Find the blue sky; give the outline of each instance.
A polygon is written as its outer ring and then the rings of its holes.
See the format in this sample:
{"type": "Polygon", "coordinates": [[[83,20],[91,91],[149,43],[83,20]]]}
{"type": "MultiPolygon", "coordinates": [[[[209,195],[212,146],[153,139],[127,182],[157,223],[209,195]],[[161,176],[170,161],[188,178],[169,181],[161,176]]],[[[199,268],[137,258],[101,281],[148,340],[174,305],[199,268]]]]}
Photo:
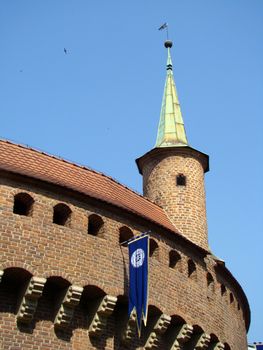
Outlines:
{"type": "Polygon", "coordinates": [[[262,213],[263,175],[262,159],[263,141],[262,105],[263,97],[263,2],[259,0],[161,0],[108,1],[66,0],[1,0],[0,5],[0,99],[1,137],[34,147],[90,167],[113,177],[141,193],[142,180],[133,161],[152,148],[155,142],[165,76],[166,51],[162,45],[166,34],[157,30],[163,22],[168,22],[170,35],[174,42],[172,52],[175,78],[188,138],[191,146],[210,155],[210,171],[206,176],[207,207],[210,245],[214,254],[225,260],[228,267],[241,284],[248,297],[252,313],[252,321],[248,337],[249,341],[263,341],[262,334],[262,237],[263,217],[262,213]]]}

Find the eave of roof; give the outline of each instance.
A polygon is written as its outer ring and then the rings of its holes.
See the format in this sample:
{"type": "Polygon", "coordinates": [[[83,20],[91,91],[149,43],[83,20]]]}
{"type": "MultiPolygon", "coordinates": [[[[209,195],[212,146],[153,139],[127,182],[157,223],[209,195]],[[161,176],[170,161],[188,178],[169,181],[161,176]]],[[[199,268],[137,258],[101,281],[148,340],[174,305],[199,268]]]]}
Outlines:
{"type": "Polygon", "coordinates": [[[26,176],[43,181],[64,187],[91,197],[98,199],[116,206],[149,220],[175,233],[179,233],[171,222],[163,209],[139,194],[126,187],[109,177],[103,174],[87,168],[33,149],[4,140],[0,140],[0,169],[26,176]]]}
{"type": "Polygon", "coordinates": [[[174,155],[178,155],[186,153],[189,155],[191,155],[200,161],[204,169],[204,173],[209,171],[209,157],[208,155],[193,148],[189,146],[181,146],[179,147],[173,146],[171,147],[156,147],[152,149],[146,153],[142,156],[136,159],[136,163],[140,174],[143,174],[143,170],[144,166],[148,161],[153,159],[157,159],[157,157],[165,157],[174,155]]]}

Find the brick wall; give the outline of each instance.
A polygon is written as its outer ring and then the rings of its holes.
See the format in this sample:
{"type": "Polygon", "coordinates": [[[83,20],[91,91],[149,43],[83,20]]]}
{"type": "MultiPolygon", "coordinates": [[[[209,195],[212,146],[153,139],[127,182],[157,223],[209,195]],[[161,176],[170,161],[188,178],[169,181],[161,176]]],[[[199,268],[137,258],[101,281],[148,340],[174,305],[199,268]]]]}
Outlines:
{"type": "Polygon", "coordinates": [[[191,150],[186,150],[177,154],[177,150],[173,151],[169,151],[158,156],[150,158],[145,164],[143,168],[143,183],[144,195],[165,209],[168,216],[182,235],[203,248],[208,249],[207,234],[206,201],[204,181],[204,171],[202,163],[196,157],[191,150]],[[186,186],[177,185],[176,178],[181,175],[185,176],[186,186]]]}
{"type": "MultiPolygon", "coordinates": [[[[127,247],[119,247],[119,229],[124,226],[130,228],[134,235],[149,229],[148,225],[137,218],[98,202],[85,198],[81,198],[60,188],[20,178],[4,176],[0,183],[0,245],[1,251],[0,270],[4,271],[0,285],[0,348],[13,350],[18,349],[126,349],[121,343],[121,331],[126,326],[128,277],[127,272],[128,264],[127,247]],[[33,275],[46,279],[31,321],[25,324],[16,319],[25,293],[25,289],[33,275]],[[106,324],[102,324],[102,331],[99,337],[89,335],[89,328],[96,302],[105,295],[117,297],[117,303],[106,324]],[[54,326],[56,316],[66,292],[71,285],[82,287],[83,291],[78,304],[74,308],[72,320],[63,328],[54,326]],[[13,214],[14,195],[26,191],[34,200],[33,208],[29,216],[13,214]],[[53,207],[61,202],[69,206],[72,213],[67,226],[53,224],[53,207]],[[90,235],[88,231],[88,223],[90,215],[95,213],[105,221],[99,236],[90,235]]],[[[231,350],[246,350],[246,333],[244,315],[245,308],[240,293],[230,279],[216,271],[213,259],[205,258],[197,249],[192,250],[185,246],[176,238],[168,237],[159,228],[151,226],[152,232],[151,236],[156,242],[158,246],[150,259],[149,302],[149,322],[140,340],[134,335],[128,348],[132,349],[143,347],[152,329],[152,322],[163,313],[172,317],[170,325],[160,339],[157,349],[168,349],[169,339],[179,324],[187,323],[194,326],[194,336],[204,332],[212,337],[214,344],[218,341],[229,344],[231,350]],[[179,259],[174,266],[169,260],[171,249],[179,253],[179,259]],[[189,277],[189,263],[190,259],[196,268],[189,277]]]]}

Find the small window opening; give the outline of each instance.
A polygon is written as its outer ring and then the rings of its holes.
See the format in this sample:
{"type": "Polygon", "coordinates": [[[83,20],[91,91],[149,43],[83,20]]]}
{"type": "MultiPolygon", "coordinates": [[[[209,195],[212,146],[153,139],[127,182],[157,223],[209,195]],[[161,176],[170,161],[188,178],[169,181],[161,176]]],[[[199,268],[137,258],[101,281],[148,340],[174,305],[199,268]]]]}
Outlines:
{"type": "Polygon", "coordinates": [[[31,216],[33,211],[33,206],[34,200],[29,194],[25,193],[18,193],[18,194],[14,196],[14,202],[13,213],[26,216],[31,216]]]}
{"type": "Polygon", "coordinates": [[[221,294],[222,296],[225,295],[226,291],[226,289],[225,285],[221,284],[221,294]]]}
{"type": "Polygon", "coordinates": [[[104,224],[103,219],[99,216],[95,214],[93,214],[89,216],[88,221],[88,234],[95,236],[102,236],[103,234],[103,228],[104,224]]]}
{"type": "Polygon", "coordinates": [[[159,249],[158,245],[156,241],[152,239],[150,239],[150,243],[149,256],[152,257],[158,258],[158,249],[159,249]]]}
{"type": "Polygon", "coordinates": [[[190,259],[189,261],[188,259],[188,277],[196,277],[196,266],[194,262],[192,262],[194,261],[190,259]]]}
{"type": "Polygon", "coordinates": [[[207,273],[207,286],[211,286],[212,285],[214,281],[212,275],[209,273],[207,273]]]}
{"type": "Polygon", "coordinates": [[[62,203],[60,203],[56,205],[53,210],[53,223],[55,223],[55,224],[69,227],[70,223],[71,214],[72,212],[70,208],[66,205],[62,203]]]}
{"type": "Polygon", "coordinates": [[[186,186],[186,178],[183,174],[179,174],[178,176],[177,174],[176,181],[176,185],[179,186],[186,186]]]}
{"type": "Polygon", "coordinates": [[[208,293],[213,293],[214,291],[214,280],[211,274],[211,273],[208,272],[207,275],[207,281],[208,293]]]}
{"type": "MultiPolygon", "coordinates": [[[[119,242],[120,244],[124,242],[129,240],[129,239],[133,238],[134,235],[133,234],[132,230],[125,226],[124,226],[119,229],[119,242]]],[[[124,245],[127,246],[127,244],[124,245]]]]}
{"type": "Polygon", "coordinates": [[[239,311],[240,309],[240,304],[238,302],[237,307],[239,311]]]}
{"type": "Polygon", "coordinates": [[[169,267],[174,268],[175,268],[176,265],[179,266],[181,259],[181,257],[179,253],[174,250],[171,250],[169,253],[169,267]]]}
{"type": "Polygon", "coordinates": [[[230,303],[231,305],[234,301],[234,298],[232,293],[230,293],[230,303]]]}

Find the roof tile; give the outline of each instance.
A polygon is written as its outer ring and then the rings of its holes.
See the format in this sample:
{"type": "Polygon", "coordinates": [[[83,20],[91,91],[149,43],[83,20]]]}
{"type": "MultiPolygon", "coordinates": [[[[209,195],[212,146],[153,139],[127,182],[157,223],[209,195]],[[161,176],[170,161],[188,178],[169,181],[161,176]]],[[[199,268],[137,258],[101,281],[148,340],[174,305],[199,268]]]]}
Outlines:
{"type": "Polygon", "coordinates": [[[162,208],[135,192],[103,174],[96,172],[95,171],[55,157],[39,151],[9,142],[10,141],[0,140],[0,169],[9,171],[34,178],[64,187],[91,197],[96,198],[131,212],[174,232],[178,232],[167,216],[165,212],[162,208]]]}

